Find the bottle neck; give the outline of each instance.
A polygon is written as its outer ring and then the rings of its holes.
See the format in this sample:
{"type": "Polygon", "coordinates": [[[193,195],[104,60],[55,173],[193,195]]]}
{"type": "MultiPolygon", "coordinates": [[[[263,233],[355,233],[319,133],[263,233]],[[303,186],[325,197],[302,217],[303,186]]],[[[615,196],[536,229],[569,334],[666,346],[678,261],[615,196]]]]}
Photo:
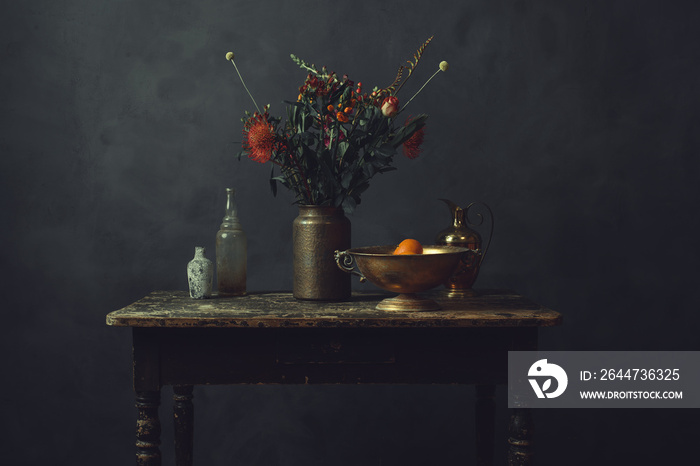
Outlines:
{"type": "Polygon", "coordinates": [[[221,229],[234,230],[241,230],[240,222],[237,216],[237,206],[235,200],[235,192],[232,188],[227,188],[227,197],[225,215],[222,220],[221,229]]]}

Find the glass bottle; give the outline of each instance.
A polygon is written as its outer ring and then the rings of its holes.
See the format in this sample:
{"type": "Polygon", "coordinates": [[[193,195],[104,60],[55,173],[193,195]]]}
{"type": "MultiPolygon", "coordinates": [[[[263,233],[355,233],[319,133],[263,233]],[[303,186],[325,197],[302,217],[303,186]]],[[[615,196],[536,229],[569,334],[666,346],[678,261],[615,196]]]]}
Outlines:
{"type": "Polygon", "coordinates": [[[247,238],[237,216],[237,208],[235,200],[235,190],[231,188],[226,188],[227,197],[225,215],[216,236],[216,250],[217,282],[219,295],[239,296],[246,294],[247,263],[247,238]]]}

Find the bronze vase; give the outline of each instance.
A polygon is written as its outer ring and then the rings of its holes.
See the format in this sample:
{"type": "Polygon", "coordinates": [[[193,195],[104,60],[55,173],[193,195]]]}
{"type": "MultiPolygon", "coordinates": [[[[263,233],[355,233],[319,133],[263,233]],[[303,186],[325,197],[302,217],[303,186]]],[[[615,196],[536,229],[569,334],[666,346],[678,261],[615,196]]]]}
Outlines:
{"type": "Polygon", "coordinates": [[[299,214],[293,223],[293,296],[298,299],[326,301],[337,301],[350,299],[351,291],[350,275],[342,271],[337,267],[334,254],[336,250],[344,251],[351,247],[351,224],[341,208],[321,206],[301,205],[299,209],[299,214]]]}
{"type": "Polygon", "coordinates": [[[448,205],[452,216],[452,225],[438,233],[435,244],[458,246],[468,248],[468,253],[464,255],[459,265],[453,274],[444,285],[448,290],[450,295],[461,296],[472,296],[476,294],[472,288],[478,276],[480,268],[489,246],[493,232],[493,215],[490,208],[485,203],[473,203],[464,209],[446,199],[440,199],[448,205]],[[490,225],[489,238],[484,248],[481,235],[470,226],[479,226],[484,220],[482,214],[476,214],[480,220],[477,224],[468,222],[468,211],[477,204],[486,209],[489,213],[490,225]]]}

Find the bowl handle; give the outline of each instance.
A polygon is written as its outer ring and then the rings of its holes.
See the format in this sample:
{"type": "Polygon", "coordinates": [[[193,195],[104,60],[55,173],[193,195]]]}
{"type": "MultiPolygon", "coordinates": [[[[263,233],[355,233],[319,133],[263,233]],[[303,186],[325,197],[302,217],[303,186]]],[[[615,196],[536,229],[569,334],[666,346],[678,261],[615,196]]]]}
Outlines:
{"type": "Polygon", "coordinates": [[[336,250],[334,255],[337,266],[343,271],[360,277],[360,282],[363,283],[367,280],[365,276],[359,271],[354,269],[355,263],[353,256],[346,251],[342,251],[336,250]]]}

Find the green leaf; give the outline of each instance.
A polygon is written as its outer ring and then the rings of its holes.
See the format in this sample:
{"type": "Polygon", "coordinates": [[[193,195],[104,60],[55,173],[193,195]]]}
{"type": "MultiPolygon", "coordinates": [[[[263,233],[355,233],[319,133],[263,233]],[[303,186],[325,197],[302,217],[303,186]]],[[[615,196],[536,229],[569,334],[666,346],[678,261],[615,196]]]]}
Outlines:
{"type": "Polygon", "coordinates": [[[357,204],[356,200],[349,196],[348,196],[343,199],[342,206],[346,214],[352,214],[354,211],[357,204]]]}
{"type": "Polygon", "coordinates": [[[338,144],[337,158],[339,159],[343,159],[350,145],[347,141],[343,141],[338,144]]]}
{"type": "Polygon", "coordinates": [[[299,133],[295,136],[302,141],[302,143],[308,146],[309,146],[313,145],[316,141],[316,135],[308,131],[304,131],[299,133]]]}
{"type": "Polygon", "coordinates": [[[341,187],[347,190],[348,189],[353,178],[353,173],[352,171],[348,171],[343,174],[341,181],[341,187]]]}
{"type": "Polygon", "coordinates": [[[396,152],[396,151],[395,147],[391,144],[387,143],[381,145],[381,146],[377,148],[375,154],[379,155],[377,156],[382,156],[386,158],[390,158],[394,156],[396,152]]]}
{"type": "Polygon", "coordinates": [[[273,164],[272,169],[270,175],[270,187],[274,197],[276,197],[277,193],[277,182],[274,176],[274,166],[273,164]]]}
{"type": "Polygon", "coordinates": [[[380,173],[385,173],[385,172],[397,170],[397,168],[392,166],[385,166],[387,167],[382,167],[377,170],[379,174],[380,173]]]}

